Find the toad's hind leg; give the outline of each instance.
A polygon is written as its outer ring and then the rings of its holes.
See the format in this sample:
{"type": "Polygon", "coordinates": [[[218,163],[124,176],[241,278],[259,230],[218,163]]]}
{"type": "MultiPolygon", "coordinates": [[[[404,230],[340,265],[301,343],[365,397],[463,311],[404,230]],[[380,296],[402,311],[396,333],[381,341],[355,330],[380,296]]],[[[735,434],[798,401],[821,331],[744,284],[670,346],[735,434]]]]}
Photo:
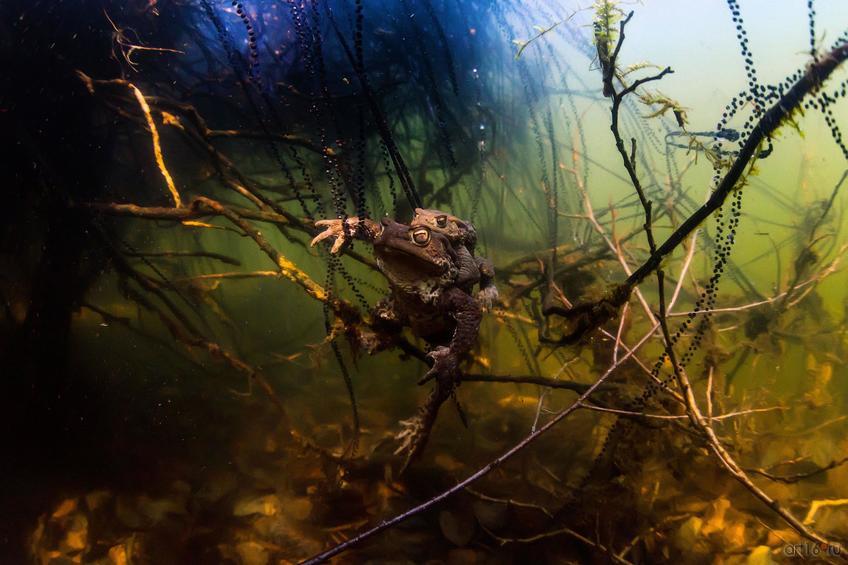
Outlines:
{"type": "Polygon", "coordinates": [[[413,418],[401,421],[402,431],[394,437],[401,442],[394,454],[406,453],[406,457],[400,473],[404,472],[413,460],[420,456],[426,446],[428,440],[441,406],[451,395],[455,384],[442,382],[438,379],[424,404],[419,407],[418,412],[413,418]]]}

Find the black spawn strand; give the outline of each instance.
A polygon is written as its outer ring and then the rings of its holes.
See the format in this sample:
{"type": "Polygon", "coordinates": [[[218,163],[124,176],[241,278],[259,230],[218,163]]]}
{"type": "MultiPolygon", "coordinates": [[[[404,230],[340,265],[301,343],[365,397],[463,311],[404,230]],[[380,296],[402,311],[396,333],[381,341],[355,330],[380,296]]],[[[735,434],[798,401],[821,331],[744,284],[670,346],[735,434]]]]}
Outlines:
{"type": "MultiPolygon", "coordinates": [[[[373,323],[388,334],[398,334],[405,326],[433,347],[428,356],[434,364],[419,382],[436,381],[433,389],[415,417],[401,422],[403,429],[396,437],[401,443],[396,453],[406,452],[404,468],[423,451],[441,405],[452,395],[460,379],[459,363],[476,343],[483,307],[489,308],[498,295],[491,261],[473,255],[477,234],[471,224],[443,212],[417,208],[412,224],[404,224],[385,218],[379,223],[367,218],[320,220],[314,224],[325,229],[312,240],[313,245],[327,238],[336,238],[330,251],[337,254],[350,238],[356,237],[372,244],[379,268],[389,281],[392,293],[376,305],[372,312],[373,323]],[[480,286],[477,295],[472,291],[475,285],[480,286]]],[[[389,346],[385,343],[362,343],[371,353],[389,346]]]]}

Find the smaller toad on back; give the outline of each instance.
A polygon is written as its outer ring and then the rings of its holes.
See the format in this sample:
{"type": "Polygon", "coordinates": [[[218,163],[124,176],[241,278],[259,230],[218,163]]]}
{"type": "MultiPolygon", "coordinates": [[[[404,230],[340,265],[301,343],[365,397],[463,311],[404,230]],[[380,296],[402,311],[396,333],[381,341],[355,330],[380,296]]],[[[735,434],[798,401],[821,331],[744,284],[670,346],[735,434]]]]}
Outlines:
{"type": "Polygon", "coordinates": [[[470,293],[474,285],[480,283],[477,298],[484,309],[489,310],[497,300],[499,295],[494,280],[494,266],[487,258],[474,256],[477,239],[477,234],[473,225],[457,217],[438,210],[417,208],[410,223],[410,227],[426,227],[435,232],[445,235],[452,245],[457,258],[457,265],[459,270],[457,285],[470,293]]]}

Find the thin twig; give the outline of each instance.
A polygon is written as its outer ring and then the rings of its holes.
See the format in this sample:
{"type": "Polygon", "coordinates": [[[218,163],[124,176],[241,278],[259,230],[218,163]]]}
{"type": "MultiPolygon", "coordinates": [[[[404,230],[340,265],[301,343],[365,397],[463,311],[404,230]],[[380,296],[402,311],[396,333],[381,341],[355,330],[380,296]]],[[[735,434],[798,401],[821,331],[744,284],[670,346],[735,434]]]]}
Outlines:
{"type": "Polygon", "coordinates": [[[736,187],[750,163],[758,153],[757,149],[796,109],[806,95],[817,90],[822,84],[848,56],[848,43],[845,43],[810,64],[802,78],[763,115],[753,129],[730,169],[705,203],[684,221],[628,279],[627,284],[632,287],[642,281],[659,266],[664,257],[670,253],[693,231],[716,210],[722,206],[726,198],[736,187]]]}
{"type": "Polygon", "coordinates": [[[663,270],[658,268],[657,272],[659,303],[659,319],[662,332],[666,345],[666,352],[672,365],[677,382],[686,401],[687,415],[694,428],[704,436],[708,446],[719,462],[737,481],[757,498],[762,501],[802,536],[817,543],[839,548],[842,546],[828,540],[810,529],[787,509],[752,482],[745,472],[736,462],[721,443],[709,422],[700,411],[687,375],[677,360],[667,322],[663,270]]]}
{"type": "MultiPolygon", "coordinates": [[[[687,419],[689,415],[657,414],[610,408],[588,404],[583,404],[581,407],[589,410],[601,412],[612,413],[624,416],[639,418],[645,418],[665,420],[674,420],[687,419]]],[[[774,407],[750,409],[731,412],[711,418],[718,421],[750,414],[757,413],[788,410],[788,408],[781,406],[774,407]]]]}
{"type": "Polygon", "coordinates": [[[748,468],[744,470],[747,472],[757,474],[767,478],[773,481],[780,482],[786,484],[792,484],[818,475],[848,463],[848,456],[839,460],[835,460],[824,466],[808,472],[784,476],[771,473],[765,469],[761,468],[748,468]]]}
{"type": "Polygon", "coordinates": [[[127,86],[131,89],[145,116],[151,135],[155,159],[159,169],[165,181],[176,208],[181,208],[182,206],[180,195],[172,178],[165,164],[158,131],[149,106],[142,93],[133,83],[127,83],[127,86]]]}
{"type": "Polygon", "coordinates": [[[486,532],[501,545],[514,544],[531,544],[546,539],[563,535],[569,536],[583,543],[600,551],[608,556],[612,562],[628,565],[632,565],[632,563],[614,552],[603,544],[593,541],[585,536],[568,527],[563,527],[531,536],[520,538],[505,538],[495,534],[487,528],[481,525],[486,532]]]}

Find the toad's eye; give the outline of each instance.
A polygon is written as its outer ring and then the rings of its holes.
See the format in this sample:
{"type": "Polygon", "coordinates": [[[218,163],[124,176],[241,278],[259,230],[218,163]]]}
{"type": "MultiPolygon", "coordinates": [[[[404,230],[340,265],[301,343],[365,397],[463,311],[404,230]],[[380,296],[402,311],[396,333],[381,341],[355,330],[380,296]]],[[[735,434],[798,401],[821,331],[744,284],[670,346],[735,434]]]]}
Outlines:
{"type": "Polygon", "coordinates": [[[430,231],[426,229],[417,229],[411,232],[411,238],[414,244],[421,246],[424,246],[428,244],[430,240],[431,236],[430,231]]]}
{"type": "Polygon", "coordinates": [[[436,218],[436,223],[438,227],[442,228],[446,227],[447,223],[447,216],[445,215],[441,215],[436,218]]]}

